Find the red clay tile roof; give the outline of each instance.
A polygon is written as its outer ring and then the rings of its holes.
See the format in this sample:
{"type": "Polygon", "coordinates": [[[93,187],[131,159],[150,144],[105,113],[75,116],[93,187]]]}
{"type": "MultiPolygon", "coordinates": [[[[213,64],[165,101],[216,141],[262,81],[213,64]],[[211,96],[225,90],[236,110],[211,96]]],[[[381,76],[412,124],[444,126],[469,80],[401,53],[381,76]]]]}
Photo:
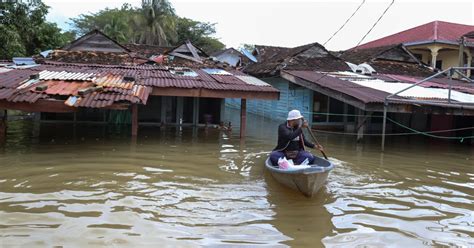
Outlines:
{"type": "Polygon", "coordinates": [[[474,30],[474,26],[470,25],[460,24],[441,21],[434,21],[429,23],[425,24],[403,31],[366,43],[351,49],[364,49],[403,43],[407,46],[407,43],[424,42],[444,42],[457,44],[460,37],[465,34],[474,30]]]}

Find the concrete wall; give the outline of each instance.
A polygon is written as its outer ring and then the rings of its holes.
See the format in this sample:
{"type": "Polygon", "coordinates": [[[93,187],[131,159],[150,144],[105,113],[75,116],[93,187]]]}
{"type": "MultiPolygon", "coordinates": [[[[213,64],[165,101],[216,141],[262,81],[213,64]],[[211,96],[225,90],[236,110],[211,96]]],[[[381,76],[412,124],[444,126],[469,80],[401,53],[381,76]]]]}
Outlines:
{"type": "Polygon", "coordinates": [[[442,70],[448,69],[450,67],[458,66],[459,62],[459,51],[457,50],[442,50],[438,52],[437,60],[442,60],[442,70]]]}
{"type": "MultiPolygon", "coordinates": [[[[430,48],[431,49],[438,51],[436,60],[442,60],[442,70],[448,69],[449,67],[458,66],[459,64],[459,48],[453,45],[431,44],[427,45],[412,46],[408,48],[413,54],[418,54],[422,55],[422,62],[427,63],[425,64],[431,65],[432,56],[430,48]]],[[[465,56],[468,57],[470,56],[470,52],[469,48],[465,48],[465,56]]]]}

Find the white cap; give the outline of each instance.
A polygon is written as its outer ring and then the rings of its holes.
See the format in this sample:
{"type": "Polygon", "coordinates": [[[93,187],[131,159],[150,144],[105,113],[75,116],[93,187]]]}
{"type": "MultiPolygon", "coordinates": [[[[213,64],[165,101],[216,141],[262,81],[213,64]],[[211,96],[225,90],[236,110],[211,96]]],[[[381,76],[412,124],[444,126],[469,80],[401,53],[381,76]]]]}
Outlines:
{"type": "Polygon", "coordinates": [[[304,118],[301,114],[299,110],[291,110],[288,114],[287,120],[295,120],[297,119],[304,118]]]}

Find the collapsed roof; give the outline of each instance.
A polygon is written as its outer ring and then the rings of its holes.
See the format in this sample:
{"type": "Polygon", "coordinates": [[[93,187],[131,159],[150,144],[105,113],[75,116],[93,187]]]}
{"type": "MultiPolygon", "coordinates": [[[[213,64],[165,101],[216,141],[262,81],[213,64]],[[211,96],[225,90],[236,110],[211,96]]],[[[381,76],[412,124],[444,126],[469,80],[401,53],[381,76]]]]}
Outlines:
{"type": "MultiPolygon", "coordinates": [[[[316,43],[309,44],[289,49],[281,49],[276,53],[271,56],[266,57],[266,59],[257,63],[248,66],[244,71],[250,74],[257,76],[273,76],[278,74],[280,70],[284,69],[293,70],[309,70],[332,71],[337,71],[350,70],[349,66],[341,59],[336,57],[333,55],[321,45],[316,43]]],[[[277,49],[273,49],[275,52],[277,49]]]]}
{"type": "Polygon", "coordinates": [[[378,74],[399,74],[413,76],[427,77],[433,74],[433,70],[421,62],[409,51],[401,44],[365,49],[354,49],[343,52],[339,57],[346,61],[357,65],[365,63],[371,66],[378,74]]]}

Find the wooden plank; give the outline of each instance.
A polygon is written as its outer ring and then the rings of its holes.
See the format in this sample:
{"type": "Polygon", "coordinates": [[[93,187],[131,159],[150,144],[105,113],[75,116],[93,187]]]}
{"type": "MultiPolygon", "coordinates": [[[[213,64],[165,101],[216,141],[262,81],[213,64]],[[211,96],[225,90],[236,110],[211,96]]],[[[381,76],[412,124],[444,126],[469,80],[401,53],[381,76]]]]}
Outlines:
{"type": "Polygon", "coordinates": [[[279,92],[261,92],[239,91],[223,91],[213,90],[203,89],[202,88],[200,97],[219,98],[231,98],[252,99],[259,99],[274,100],[278,100],[279,98],[279,92]]]}
{"type": "MultiPolygon", "coordinates": [[[[8,109],[13,110],[18,110],[28,112],[38,112],[61,113],[68,113],[77,112],[78,108],[65,105],[63,100],[50,100],[40,99],[34,103],[20,102],[9,102],[5,100],[0,100],[0,108],[8,109]]],[[[104,108],[103,109],[125,110],[128,109],[129,104],[125,103],[117,103],[104,108]]]]}
{"type": "Polygon", "coordinates": [[[199,97],[201,93],[200,94],[200,89],[194,89],[174,88],[163,88],[153,87],[153,89],[151,95],[160,96],[174,96],[193,97],[199,97]]]}
{"type": "Polygon", "coordinates": [[[132,125],[132,133],[131,131],[132,136],[137,136],[138,130],[138,108],[137,104],[133,104],[131,107],[132,125]]]}
{"type": "Polygon", "coordinates": [[[0,108],[6,109],[17,110],[28,112],[43,112],[60,113],[64,113],[73,112],[77,111],[77,108],[71,107],[64,104],[64,101],[52,100],[48,100],[40,99],[34,103],[20,102],[9,102],[5,100],[0,100],[0,108]]]}
{"type": "MultiPolygon", "coordinates": [[[[1,118],[0,119],[0,144],[4,144],[6,141],[7,127],[6,114],[1,118]],[[5,119],[3,118],[4,116],[5,118],[5,119]]],[[[3,112],[3,110],[0,110],[1,111],[3,112]]]]}
{"type": "Polygon", "coordinates": [[[193,125],[196,126],[199,124],[199,98],[194,98],[193,101],[193,125]]]}
{"type": "Polygon", "coordinates": [[[240,137],[241,139],[245,137],[246,129],[247,110],[247,100],[245,99],[241,99],[241,108],[240,125],[240,137]]]}
{"type": "Polygon", "coordinates": [[[201,60],[201,59],[193,45],[192,45],[190,41],[186,41],[186,45],[189,50],[193,55],[193,57],[199,60],[201,60]]]}
{"type": "Polygon", "coordinates": [[[167,99],[166,97],[162,97],[161,100],[161,115],[160,120],[161,118],[161,124],[166,124],[166,111],[167,113],[166,109],[167,103],[166,105],[167,99]]]}
{"type": "Polygon", "coordinates": [[[203,62],[199,59],[197,59],[193,57],[178,53],[174,52],[170,53],[170,55],[171,55],[182,58],[190,60],[198,63],[202,63],[203,62]]]}
{"type": "Polygon", "coordinates": [[[183,113],[183,107],[184,101],[183,97],[177,97],[176,110],[176,122],[178,125],[182,125],[183,113]]]}
{"type": "Polygon", "coordinates": [[[151,95],[162,96],[171,96],[194,97],[222,98],[235,98],[254,99],[279,100],[279,92],[262,92],[240,91],[223,91],[219,90],[199,89],[173,88],[162,88],[154,87],[152,91],[151,95]]]}

